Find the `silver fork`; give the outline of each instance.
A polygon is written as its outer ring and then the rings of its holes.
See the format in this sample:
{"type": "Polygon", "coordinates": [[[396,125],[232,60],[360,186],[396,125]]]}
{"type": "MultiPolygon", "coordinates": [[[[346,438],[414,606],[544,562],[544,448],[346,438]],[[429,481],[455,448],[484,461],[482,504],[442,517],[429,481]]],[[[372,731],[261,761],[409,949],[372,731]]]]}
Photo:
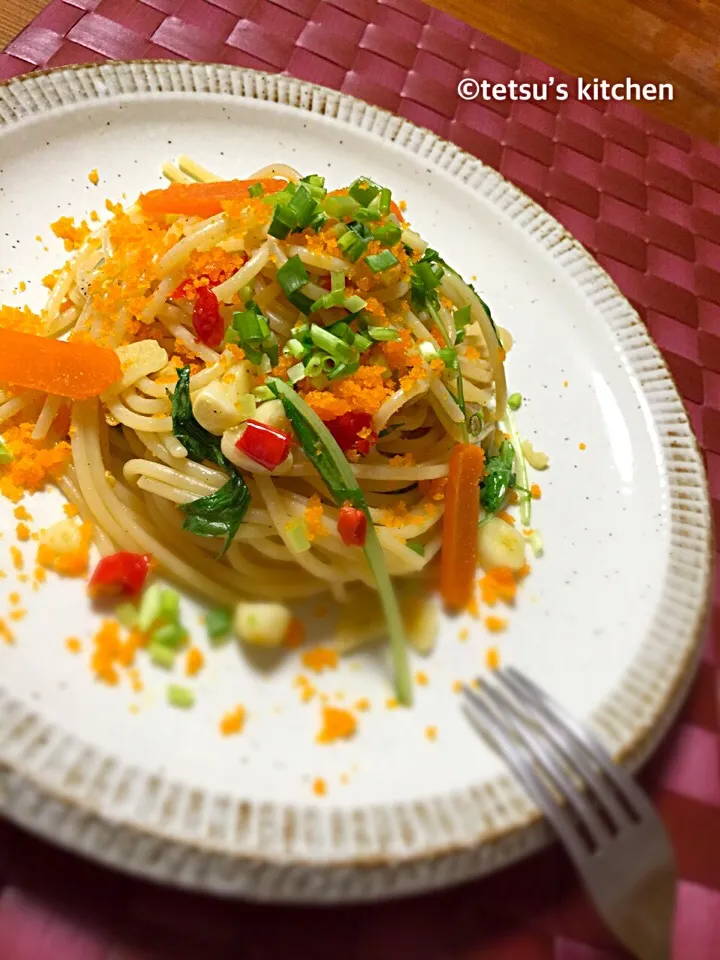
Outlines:
{"type": "Polygon", "coordinates": [[[513,667],[494,670],[492,681],[483,679],[463,690],[468,716],[501,755],[536,805],[543,811],[573,861],[601,917],[625,947],[641,960],[669,960],[676,887],[676,869],[672,849],[665,829],[645,795],[627,773],[615,765],[598,740],[541,689],[513,667]]]}

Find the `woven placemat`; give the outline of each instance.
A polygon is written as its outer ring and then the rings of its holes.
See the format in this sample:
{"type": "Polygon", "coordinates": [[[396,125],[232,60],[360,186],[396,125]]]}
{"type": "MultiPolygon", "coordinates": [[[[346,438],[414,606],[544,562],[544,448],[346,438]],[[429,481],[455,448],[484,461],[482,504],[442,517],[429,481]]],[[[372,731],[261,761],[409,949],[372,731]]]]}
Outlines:
{"type": "MultiPolygon", "coordinates": [[[[562,79],[558,71],[414,0],[55,0],[0,55],[0,80],[34,69],[115,58],[184,58],[221,61],[288,73],[358,96],[436,131],[500,170],[556,216],[596,256],[643,316],[676,378],[707,458],[715,518],[720,518],[720,149],[662,124],[627,103],[463,102],[455,92],[464,75],[492,81],[562,79]]],[[[557,848],[497,875],[457,890],[396,904],[327,911],[250,907],[152,887],[77,860],[0,822],[0,959],[5,960],[239,960],[342,957],[346,960],[481,960],[608,960],[623,957],[590,908],[563,855],[557,848]]],[[[716,593],[711,634],[693,691],[681,719],[642,777],[672,834],[681,875],[673,956],[679,960],[716,960],[720,955],[720,612],[716,593]]]]}

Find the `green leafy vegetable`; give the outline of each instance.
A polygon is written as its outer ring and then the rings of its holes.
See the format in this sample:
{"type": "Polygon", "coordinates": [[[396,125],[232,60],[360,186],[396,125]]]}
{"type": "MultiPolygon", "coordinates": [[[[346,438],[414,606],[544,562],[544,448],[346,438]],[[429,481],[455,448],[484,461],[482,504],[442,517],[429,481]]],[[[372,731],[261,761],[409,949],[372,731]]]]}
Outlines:
{"type": "Polygon", "coordinates": [[[364,511],[367,517],[367,534],[364,549],[367,560],[373,573],[387,622],[397,697],[400,702],[410,704],[412,700],[412,684],[407,656],[407,648],[403,623],[381,546],[363,494],[344,454],[323,422],[301,397],[284,381],[274,378],[267,383],[282,402],[286,415],[305,454],[317,470],[338,506],[347,502],[364,511]]]}
{"type": "Polygon", "coordinates": [[[247,485],[238,473],[233,472],[229,480],[214,493],[179,506],[186,516],[182,529],[198,535],[208,537],[225,537],[225,543],[219,556],[223,556],[231,544],[248,508],[251,497],[247,485]]]}
{"type": "Polygon", "coordinates": [[[480,499],[487,513],[492,514],[496,513],[501,507],[509,490],[516,485],[516,476],[513,470],[515,456],[512,444],[504,440],[497,455],[489,459],[486,466],[484,478],[480,486],[480,499]]]}
{"type": "Polygon", "coordinates": [[[190,368],[186,366],[179,369],[177,381],[174,392],[166,391],[172,402],[171,416],[174,435],[186,449],[189,457],[196,462],[209,460],[222,467],[226,466],[227,462],[220,448],[220,438],[212,434],[199,424],[193,414],[189,388],[190,368]]]}

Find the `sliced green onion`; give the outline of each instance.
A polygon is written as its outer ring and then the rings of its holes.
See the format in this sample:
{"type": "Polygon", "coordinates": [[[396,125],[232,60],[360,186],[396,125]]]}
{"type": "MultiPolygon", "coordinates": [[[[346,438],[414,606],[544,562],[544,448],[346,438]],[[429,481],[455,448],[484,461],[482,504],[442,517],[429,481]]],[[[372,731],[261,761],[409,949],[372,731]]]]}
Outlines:
{"type": "Polygon", "coordinates": [[[263,402],[268,400],[275,399],[275,397],[271,390],[266,385],[260,385],[262,386],[255,387],[252,392],[254,397],[257,402],[263,402]]]}
{"type": "Polygon", "coordinates": [[[363,353],[372,346],[372,341],[367,337],[361,334],[355,334],[354,342],[353,346],[361,353],[363,353]]]}
{"type": "Polygon", "coordinates": [[[188,688],[177,685],[170,684],[167,689],[167,701],[169,705],[183,709],[188,709],[193,707],[195,703],[195,693],[188,688]]]}
{"type": "Polygon", "coordinates": [[[376,341],[394,341],[400,339],[400,334],[396,328],[388,326],[368,326],[367,333],[370,338],[376,341]]]}
{"type": "Polygon", "coordinates": [[[264,186],[260,183],[256,183],[251,185],[248,189],[248,195],[253,198],[260,197],[264,195],[264,186]]]}
{"type": "Polygon", "coordinates": [[[13,458],[11,453],[4,442],[1,436],[0,438],[0,464],[6,465],[11,462],[13,458]]]}
{"type": "Polygon", "coordinates": [[[241,342],[247,341],[251,342],[263,342],[269,335],[270,331],[265,317],[256,309],[250,309],[233,313],[232,326],[239,338],[241,342]]]}
{"type": "Polygon", "coordinates": [[[389,188],[383,187],[380,192],[379,197],[379,210],[381,214],[386,215],[390,212],[391,192],[389,188]]]}
{"type": "Polygon", "coordinates": [[[346,321],[338,321],[324,329],[326,329],[335,336],[343,340],[350,345],[353,345],[356,336],[346,321]]]}
{"type": "Polygon", "coordinates": [[[360,205],[366,207],[370,204],[372,200],[380,194],[381,190],[380,186],[370,179],[365,177],[359,177],[351,184],[348,192],[350,197],[357,201],[360,205]]]}
{"type": "Polygon", "coordinates": [[[363,298],[358,295],[354,295],[343,300],[342,304],[350,313],[356,313],[363,309],[367,306],[367,302],[363,298]]]}
{"type": "Polygon", "coordinates": [[[277,271],[277,280],[286,296],[288,296],[297,291],[309,281],[309,276],[306,269],[299,256],[295,255],[287,260],[277,271]]]}
{"type": "Polygon", "coordinates": [[[330,273],[331,287],[331,292],[345,289],[345,275],[342,271],[330,273]]]}
{"type": "Polygon", "coordinates": [[[340,290],[331,291],[317,299],[313,304],[310,310],[310,314],[316,312],[322,309],[327,309],[342,305],[345,298],[345,293],[344,288],[340,290]]]}
{"type": "Polygon", "coordinates": [[[438,351],[436,345],[430,341],[421,341],[418,347],[421,356],[425,359],[429,359],[436,356],[438,351]]]}
{"type": "Polygon", "coordinates": [[[459,366],[458,356],[453,347],[445,347],[438,350],[438,355],[443,362],[446,368],[456,371],[459,366]]]}
{"type": "Polygon", "coordinates": [[[373,238],[391,247],[400,240],[402,233],[400,226],[394,223],[388,223],[378,227],[373,230],[373,238]]]}
{"type": "Polygon", "coordinates": [[[179,623],[179,604],[180,598],[178,592],[169,588],[163,588],[161,592],[160,603],[160,617],[164,620],[170,623],[179,623]]]}
{"type": "Polygon", "coordinates": [[[155,628],[150,635],[150,640],[151,644],[157,644],[175,649],[181,645],[187,636],[187,631],[180,623],[169,623],[155,628]]]}
{"type": "Polygon", "coordinates": [[[327,354],[321,354],[321,372],[324,374],[331,374],[332,372],[339,364],[334,358],[327,354]]]}
{"type": "Polygon", "coordinates": [[[317,201],[322,201],[326,197],[327,191],[325,188],[325,178],[319,175],[313,174],[306,177],[302,178],[300,182],[306,185],[313,197],[317,201]]]}
{"type": "Polygon", "coordinates": [[[341,250],[352,262],[356,262],[366,251],[370,240],[372,236],[367,228],[361,223],[354,221],[349,224],[348,230],[339,238],[338,245],[341,250]]]}
{"type": "Polygon", "coordinates": [[[336,380],[354,373],[359,369],[359,362],[357,358],[348,363],[337,363],[327,374],[329,380],[336,380]]]}
{"type": "Polygon", "coordinates": [[[287,342],[283,350],[285,352],[296,358],[301,358],[307,351],[307,347],[300,341],[294,338],[290,338],[287,342]]]}
{"type": "Polygon", "coordinates": [[[285,531],[287,538],[289,548],[294,554],[305,552],[310,549],[311,545],[307,533],[307,529],[305,521],[303,517],[294,517],[287,522],[285,526],[285,531]]]}
{"type": "Polygon", "coordinates": [[[362,222],[373,222],[381,220],[381,215],[378,210],[374,210],[370,207],[360,207],[355,214],[356,219],[362,222]]]}
{"type": "Polygon", "coordinates": [[[305,365],[306,376],[310,378],[316,377],[322,373],[322,368],[323,358],[321,354],[315,353],[305,365]]]}
{"type": "Polygon", "coordinates": [[[471,436],[478,436],[482,430],[484,420],[482,411],[477,411],[468,418],[468,429],[471,436]]]}
{"type": "Polygon", "coordinates": [[[517,411],[520,407],[522,403],[522,395],[519,393],[514,393],[507,397],[507,405],[513,412],[517,411]]]}
{"type": "Polygon", "coordinates": [[[148,653],[152,663],[165,669],[171,669],[175,661],[175,652],[172,648],[159,644],[151,644],[148,649],[148,653]]]}
{"type": "Polygon", "coordinates": [[[158,618],[160,614],[162,603],[162,587],[158,584],[152,584],[143,594],[141,601],[137,619],[137,627],[139,631],[146,633],[158,618]]]}
{"type": "Polygon", "coordinates": [[[293,384],[295,384],[305,378],[306,374],[305,366],[301,361],[288,369],[287,373],[289,381],[293,384]]]}
{"type": "Polygon", "coordinates": [[[231,631],[233,615],[231,609],[224,607],[219,607],[209,610],[205,619],[205,624],[208,635],[210,639],[216,641],[229,635],[231,631]]]}
{"type": "Polygon", "coordinates": [[[456,333],[455,344],[459,345],[465,340],[466,332],[463,328],[456,333]]]}
{"type": "Polygon", "coordinates": [[[407,546],[408,548],[423,558],[425,554],[425,547],[423,544],[415,543],[408,543],[407,546]]]}
{"type": "Polygon", "coordinates": [[[319,348],[324,351],[337,361],[347,363],[351,361],[355,356],[354,352],[347,343],[317,324],[312,324],[310,332],[312,341],[319,348]]]}
{"type": "Polygon", "coordinates": [[[391,250],[387,249],[375,254],[369,255],[365,258],[365,262],[370,270],[374,273],[379,273],[391,268],[399,263],[397,257],[393,254],[391,250]]]}
{"type": "Polygon", "coordinates": [[[327,196],[323,205],[326,213],[332,218],[343,219],[346,217],[354,217],[360,206],[358,202],[350,196],[347,195],[327,196]]]}
{"type": "Polygon", "coordinates": [[[114,611],[116,618],[125,629],[131,630],[136,626],[138,617],[138,610],[134,604],[128,602],[119,604],[114,611]]]}

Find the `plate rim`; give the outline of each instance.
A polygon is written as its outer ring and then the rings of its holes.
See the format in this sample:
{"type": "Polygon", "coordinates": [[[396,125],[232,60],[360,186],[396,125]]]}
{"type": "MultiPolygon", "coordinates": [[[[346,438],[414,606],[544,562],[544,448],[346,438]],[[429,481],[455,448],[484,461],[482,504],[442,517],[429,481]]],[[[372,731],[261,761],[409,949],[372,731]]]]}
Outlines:
{"type": "MultiPolygon", "coordinates": [[[[0,813],[55,842],[128,871],[187,886],[272,901],[312,902],[372,899],[433,889],[493,871],[541,847],[551,836],[539,813],[506,774],[479,790],[469,789],[415,803],[338,808],[324,801],[322,805],[243,802],[244,840],[211,839],[175,819],[164,825],[135,815],[91,784],[98,762],[117,766],[116,781],[141,776],[131,765],[101,751],[71,786],[64,785],[81,740],[42,720],[41,709],[21,702],[0,685],[0,813]],[[327,843],[336,828],[359,843],[353,852],[336,855],[327,843]],[[273,846],[285,831],[295,838],[294,852],[273,846]],[[48,754],[51,744],[56,756],[53,776],[38,758],[48,754]],[[407,823],[412,825],[414,847],[402,839],[407,823]],[[259,832],[260,823],[271,823],[270,841],[259,832]],[[374,846],[357,838],[374,837],[374,846]]],[[[511,217],[534,243],[546,252],[595,306],[621,355],[626,376],[635,375],[650,416],[647,430],[657,438],[668,480],[666,508],[670,533],[668,568],[650,629],[619,687],[594,712],[590,724],[620,762],[634,770],[660,742],[682,704],[699,661],[711,593],[714,547],[709,487],[700,448],[667,363],[637,313],[593,256],[548,212],[495,170],[436,133],[345,93],[297,78],[227,64],[151,59],[75,65],[34,72],[0,83],[0,138],[19,121],[80,102],[106,102],[130,94],[231,94],[241,99],[275,103],[351,123],[354,128],[401,147],[449,175],[511,217]],[[670,605],[691,619],[681,638],[669,639],[679,657],[667,676],[653,663],[661,687],[629,741],[619,742],[614,721],[627,710],[640,714],[639,693],[623,689],[640,662],[653,635],[669,635],[657,622],[665,611],[667,586],[681,589],[684,569],[698,588],[689,600],[676,594],[670,605]],[[695,469],[677,477],[676,462],[695,469]],[[693,559],[675,559],[680,551],[690,551],[693,559]],[[638,370],[636,364],[641,357],[652,362],[638,370]],[[648,397],[649,372],[654,389],[648,397]]],[[[190,804],[195,788],[163,782],[151,792],[155,798],[166,793],[177,809],[190,804]]],[[[204,801],[229,822],[231,798],[217,794],[204,801]]]]}

